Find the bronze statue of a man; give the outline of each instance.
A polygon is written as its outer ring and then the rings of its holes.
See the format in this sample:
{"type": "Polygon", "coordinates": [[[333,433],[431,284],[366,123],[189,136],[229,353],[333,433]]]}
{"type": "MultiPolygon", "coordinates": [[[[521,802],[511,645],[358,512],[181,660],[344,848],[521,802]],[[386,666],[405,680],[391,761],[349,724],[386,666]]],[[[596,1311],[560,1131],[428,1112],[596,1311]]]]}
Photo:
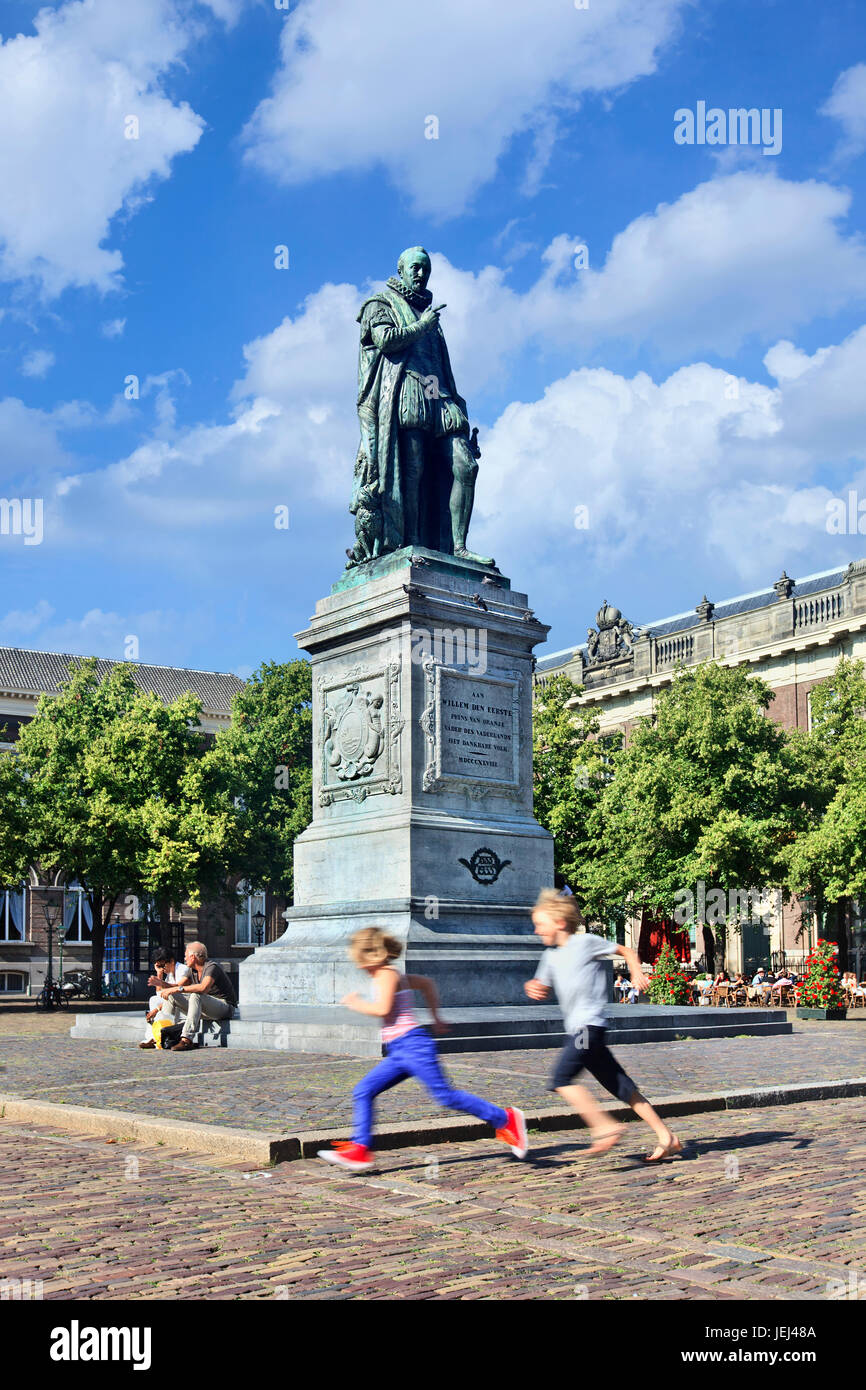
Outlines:
{"type": "Polygon", "coordinates": [[[426,288],[431,269],[430,257],[422,247],[406,249],[398,261],[398,275],[365,301],[359,314],[360,334],[358,409],[361,435],[355,470],[351,512],[355,515],[357,540],[346,567],[410,545],[419,545],[493,568],[493,560],[470,553],[466,546],[480,452],[476,444],[477,429],[470,433],[466,402],[457,391],[439,318],[443,305],[432,307],[432,296],[426,288]]]}

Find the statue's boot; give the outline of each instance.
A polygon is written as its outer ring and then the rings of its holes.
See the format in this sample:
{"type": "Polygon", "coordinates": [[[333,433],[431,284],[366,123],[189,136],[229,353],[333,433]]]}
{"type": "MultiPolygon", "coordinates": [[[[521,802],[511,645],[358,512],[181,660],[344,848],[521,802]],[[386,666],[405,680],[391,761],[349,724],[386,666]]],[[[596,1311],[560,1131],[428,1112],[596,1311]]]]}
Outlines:
{"type": "Polygon", "coordinates": [[[489,557],[484,557],[468,550],[463,546],[455,546],[454,550],[454,554],[456,558],[468,561],[484,567],[497,569],[494,559],[489,557]]]}

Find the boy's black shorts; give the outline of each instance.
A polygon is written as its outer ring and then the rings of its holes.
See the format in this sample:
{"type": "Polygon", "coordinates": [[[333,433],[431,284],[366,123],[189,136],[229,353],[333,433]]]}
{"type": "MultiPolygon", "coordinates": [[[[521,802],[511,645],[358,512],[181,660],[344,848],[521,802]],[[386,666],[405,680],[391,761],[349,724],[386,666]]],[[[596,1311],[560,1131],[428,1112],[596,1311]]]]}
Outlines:
{"type": "Polygon", "coordinates": [[[626,1103],[637,1088],[607,1047],[604,1042],[606,1030],[602,1027],[586,1026],[573,1037],[569,1037],[558,1058],[547,1089],[553,1091],[572,1083],[580,1072],[586,1069],[611,1093],[626,1103]]]}

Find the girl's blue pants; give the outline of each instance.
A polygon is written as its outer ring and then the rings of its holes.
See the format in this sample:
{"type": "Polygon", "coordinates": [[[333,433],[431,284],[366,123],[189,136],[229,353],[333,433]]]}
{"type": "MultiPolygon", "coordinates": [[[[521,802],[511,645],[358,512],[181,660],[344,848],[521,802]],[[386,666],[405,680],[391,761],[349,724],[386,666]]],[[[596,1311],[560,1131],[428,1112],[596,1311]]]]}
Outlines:
{"type": "Polygon", "coordinates": [[[422,1027],[417,1027],[397,1039],[388,1046],[385,1057],[353,1090],[353,1141],[367,1148],[372,1147],[373,1104],[376,1097],[409,1077],[417,1079],[442,1106],[470,1114],[501,1130],[507,1125],[506,1111],[470,1093],[454,1089],[441,1069],[434,1038],[422,1027]]]}

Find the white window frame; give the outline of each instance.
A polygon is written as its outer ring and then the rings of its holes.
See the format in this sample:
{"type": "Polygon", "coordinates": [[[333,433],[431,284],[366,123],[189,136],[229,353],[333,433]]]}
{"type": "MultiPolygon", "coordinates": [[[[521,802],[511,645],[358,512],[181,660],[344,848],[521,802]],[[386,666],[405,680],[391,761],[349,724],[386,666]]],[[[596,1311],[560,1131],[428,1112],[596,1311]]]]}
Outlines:
{"type": "Polygon", "coordinates": [[[73,945],[89,945],[92,939],[92,925],[88,928],[86,918],[89,908],[85,891],[75,883],[71,883],[64,888],[63,895],[62,916],[60,929],[64,944],[73,945]],[[77,898],[74,913],[68,927],[64,929],[63,924],[67,919],[67,906],[69,896],[74,894],[77,898]]]}
{"type": "Polygon", "coordinates": [[[251,892],[247,881],[241,881],[238,885],[237,893],[244,896],[244,900],[241,905],[236,907],[235,918],[234,944],[240,946],[255,946],[253,931],[253,916],[256,911],[266,912],[266,891],[251,892]]]}
{"type": "Polygon", "coordinates": [[[17,889],[9,888],[0,890],[0,942],[4,945],[25,945],[27,941],[28,909],[27,889],[26,884],[17,889]],[[10,901],[10,894],[21,894],[22,904],[22,936],[11,935],[11,929],[13,925],[10,901]]]}
{"type": "Polygon", "coordinates": [[[0,995],[11,993],[27,993],[29,988],[29,972],[25,970],[2,970],[0,973],[0,995]],[[5,988],[5,982],[11,974],[21,979],[23,983],[21,987],[13,990],[5,988]]]}

